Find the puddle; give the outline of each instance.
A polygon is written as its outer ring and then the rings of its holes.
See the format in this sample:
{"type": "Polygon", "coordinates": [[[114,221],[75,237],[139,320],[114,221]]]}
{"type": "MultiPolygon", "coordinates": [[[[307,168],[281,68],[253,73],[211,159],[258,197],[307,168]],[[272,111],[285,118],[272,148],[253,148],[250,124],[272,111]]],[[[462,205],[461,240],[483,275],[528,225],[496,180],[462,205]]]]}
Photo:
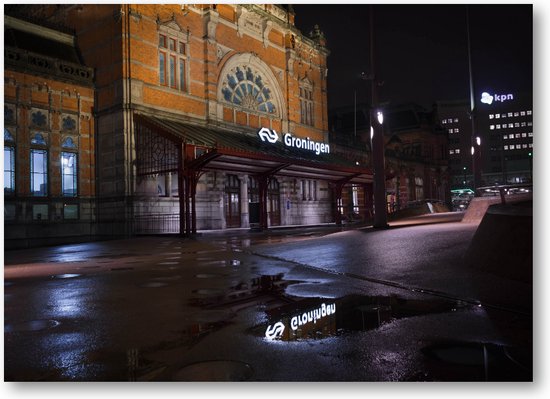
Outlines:
{"type": "Polygon", "coordinates": [[[174,372],[173,379],[175,381],[245,381],[251,378],[253,372],[251,366],[248,364],[243,362],[230,360],[212,360],[194,363],[184,367],[175,373],[174,372]]]}
{"type": "MultiPolygon", "coordinates": [[[[201,297],[191,299],[190,304],[194,306],[199,306],[205,308],[233,308],[238,304],[238,308],[263,304],[276,301],[286,303],[287,301],[281,299],[287,286],[297,282],[291,281],[283,280],[284,273],[274,275],[264,275],[255,277],[249,280],[236,282],[233,286],[223,290],[217,289],[202,289],[194,290],[193,293],[197,294],[201,297]]],[[[195,275],[200,278],[209,278],[215,276],[207,274],[195,275]]]]}
{"type": "Polygon", "coordinates": [[[426,357],[427,376],[434,380],[459,381],[532,381],[532,357],[530,348],[513,348],[492,343],[474,342],[442,342],[423,348],[422,352],[426,357]]]}
{"type": "Polygon", "coordinates": [[[21,332],[38,331],[56,327],[61,323],[55,320],[33,320],[31,321],[27,321],[19,323],[12,324],[8,324],[4,326],[4,333],[21,332]]]}
{"type": "Polygon", "coordinates": [[[469,305],[440,299],[426,300],[411,300],[395,296],[383,297],[372,297],[353,295],[338,299],[322,298],[308,298],[267,312],[269,324],[261,326],[255,329],[255,334],[263,336],[270,340],[277,340],[292,341],[302,339],[316,339],[334,336],[352,331],[365,331],[372,330],[398,319],[428,314],[450,312],[469,305]]]}

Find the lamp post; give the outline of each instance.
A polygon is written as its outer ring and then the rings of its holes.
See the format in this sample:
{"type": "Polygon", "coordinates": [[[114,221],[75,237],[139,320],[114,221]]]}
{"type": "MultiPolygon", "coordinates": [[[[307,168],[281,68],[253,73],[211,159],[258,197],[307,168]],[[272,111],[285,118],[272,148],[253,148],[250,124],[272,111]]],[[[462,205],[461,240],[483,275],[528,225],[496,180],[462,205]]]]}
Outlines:
{"type": "Polygon", "coordinates": [[[374,10],[372,4],[370,7],[370,50],[371,76],[371,88],[372,100],[370,117],[371,129],[371,143],[373,163],[374,180],[373,184],[374,198],[374,217],[373,228],[388,228],[387,219],[386,197],[385,186],[385,170],[384,147],[384,137],[383,124],[384,118],[382,110],[378,108],[377,82],[375,75],[374,50],[374,10]]]}
{"type": "Polygon", "coordinates": [[[476,130],[477,130],[475,101],[474,94],[474,84],[472,68],[472,61],[470,39],[469,9],[467,5],[466,6],[467,16],[466,14],[467,30],[468,60],[469,64],[469,77],[470,99],[470,116],[472,125],[471,142],[473,185],[474,192],[478,192],[476,190],[481,184],[481,166],[480,147],[481,143],[480,138],[477,134],[476,130]]]}

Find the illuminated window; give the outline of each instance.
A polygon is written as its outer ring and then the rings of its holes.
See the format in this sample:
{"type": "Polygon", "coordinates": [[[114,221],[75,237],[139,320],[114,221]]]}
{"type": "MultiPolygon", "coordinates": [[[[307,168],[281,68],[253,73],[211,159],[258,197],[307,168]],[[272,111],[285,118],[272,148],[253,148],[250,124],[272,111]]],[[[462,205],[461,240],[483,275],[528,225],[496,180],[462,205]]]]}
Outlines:
{"type": "Polygon", "coordinates": [[[489,119],[494,119],[494,114],[489,114],[489,119]]]}
{"type": "Polygon", "coordinates": [[[521,111],[520,114],[521,116],[525,116],[526,114],[526,112],[525,111],[521,111]]]}
{"type": "Polygon", "coordinates": [[[4,195],[11,195],[15,193],[15,141],[13,137],[9,131],[5,127],[4,132],[4,195]]]}
{"type": "Polygon", "coordinates": [[[515,122],[517,123],[514,123],[514,127],[520,127],[520,126],[519,122],[515,122]]]}
{"type": "Polygon", "coordinates": [[[495,119],[499,119],[500,118],[500,114],[495,114],[495,119]]]}
{"type": "Polygon", "coordinates": [[[454,131],[454,133],[459,133],[459,128],[455,128],[454,131]]]}
{"type": "Polygon", "coordinates": [[[529,143],[528,146],[529,148],[533,148],[533,143],[529,143]]]}
{"type": "Polygon", "coordinates": [[[456,117],[454,120],[455,123],[458,123],[459,121],[458,117],[457,119],[456,117]]]}
{"type": "Polygon", "coordinates": [[[450,151],[449,149],[449,152],[451,155],[455,154],[455,150],[451,149],[450,151]]]}
{"type": "Polygon", "coordinates": [[[509,146],[510,151],[511,150],[515,149],[515,144],[514,146],[513,144],[509,146]]]}
{"type": "Polygon", "coordinates": [[[509,123],[508,126],[509,128],[513,128],[514,126],[514,124],[513,123],[509,123]]]}
{"type": "Polygon", "coordinates": [[[508,145],[505,145],[504,148],[504,150],[508,150],[509,149],[508,145]]]}
{"type": "Polygon", "coordinates": [[[490,125],[490,130],[494,130],[495,129],[495,125],[490,125]]]}
{"type": "Polygon", "coordinates": [[[508,139],[508,135],[503,135],[503,139],[508,139]]]}
{"type": "Polygon", "coordinates": [[[522,122],[520,126],[523,127],[527,126],[526,122],[522,122]]]}
{"type": "Polygon", "coordinates": [[[532,126],[532,122],[527,122],[527,126],[532,126]]]}
{"type": "Polygon", "coordinates": [[[519,116],[519,112],[514,112],[514,117],[518,117],[519,116]]]}
{"type": "Polygon", "coordinates": [[[448,129],[448,131],[451,135],[453,133],[453,129],[448,129]]]}
{"type": "Polygon", "coordinates": [[[30,149],[31,175],[31,195],[36,196],[47,196],[48,159],[47,154],[47,150],[43,149],[30,149]]]}
{"type": "Polygon", "coordinates": [[[519,134],[515,134],[515,138],[520,138],[521,136],[521,134],[517,133],[519,134]]]}
{"type": "Polygon", "coordinates": [[[528,137],[533,137],[533,133],[531,132],[529,132],[528,135],[528,137]]]}
{"type": "Polygon", "coordinates": [[[446,119],[443,119],[442,122],[442,124],[446,124],[447,123],[446,119]]]}
{"type": "Polygon", "coordinates": [[[527,133],[522,133],[521,136],[522,138],[526,138],[527,137],[527,133]]]}
{"type": "Polygon", "coordinates": [[[186,63],[184,58],[186,48],[185,43],[164,34],[159,34],[159,56],[158,60],[159,64],[159,84],[183,91],[186,91],[186,63]]]}
{"type": "Polygon", "coordinates": [[[528,148],[528,145],[526,144],[522,144],[522,148],[524,149],[528,148]]]}
{"type": "Polygon", "coordinates": [[[529,110],[525,113],[528,115],[532,115],[532,111],[530,110],[529,110]]]}
{"type": "Polygon", "coordinates": [[[500,129],[501,127],[500,123],[499,125],[498,123],[496,126],[496,129],[500,129]]]}
{"type": "Polygon", "coordinates": [[[510,111],[508,114],[508,117],[512,117],[513,115],[512,111],[511,113],[510,111]]]}
{"type": "Polygon", "coordinates": [[[70,152],[61,152],[61,165],[62,187],[62,196],[68,196],[73,197],[77,195],[77,154],[70,152]]]}

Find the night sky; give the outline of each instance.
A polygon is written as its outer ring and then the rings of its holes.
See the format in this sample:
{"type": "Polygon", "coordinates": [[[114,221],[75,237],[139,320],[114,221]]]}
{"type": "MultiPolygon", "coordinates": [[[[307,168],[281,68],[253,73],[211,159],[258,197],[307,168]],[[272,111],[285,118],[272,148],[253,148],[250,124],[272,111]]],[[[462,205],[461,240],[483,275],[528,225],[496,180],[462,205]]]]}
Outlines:
{"type": "MultiPolygon", "coordinates": [[[[413,102],[429,108],[437,100],[469,99],[469,75],[467,41],[467,9],[469,9],[470,31],[475,92],[486,90],[497,92],[531,92],[533,83],[533,7],[529,4],[505,5],[445,5],[383,4],[374,6],[376,71],[379,80],[384,82],[379,91],[380,101],[395,104],[413,102]]],[[[358,102],[370,102],[370,85],[359,77],[362,72],[370,72],[369,4],[299,4],[293,6],[296,13],[295,24],[303,33],[308,34],[316,23],[324,33],[331,53],[328,59],[328,102],[330,108],[354,104],[354,91],[358,102]]]]}

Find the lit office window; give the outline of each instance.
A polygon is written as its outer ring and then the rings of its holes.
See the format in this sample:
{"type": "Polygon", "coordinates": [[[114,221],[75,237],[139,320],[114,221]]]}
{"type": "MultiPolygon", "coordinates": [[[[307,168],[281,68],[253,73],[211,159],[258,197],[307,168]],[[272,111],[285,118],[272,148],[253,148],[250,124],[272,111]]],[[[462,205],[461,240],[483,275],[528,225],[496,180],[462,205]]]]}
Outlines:
{"type": "Polygon", "coordinates": [[[530,110],[529,110],[525,113],[528,115],[532,115],[532,111],[530,110]]]}
{"type": "Polygon", "coordinates": [[[500,114],[495,114],[495,119],[499,119],[500,118],[500,114]]]}
{"type": "Polygon", "coordinates": [[[520,116],[525,116],[526,114],[526,112],[525,111],[521,111],[520,114],[520,116]]]}
{"type": "Polygon", "coordinates": [[[503,135],[503,139],[508,139],[508,135],[503,135]]]}
{"type": "Polygon", "coordinates": [[[494,119],[494,114],[489,114],[489,119],[494,119]]]}
{"type": "Polygon", "coordinates": [[[494,130],[495,129],[495,125],[490,125],[489,128],[490,126],[490,130],[494,130]]]}
{"type": "Polygon", "coordinates": [[[504,148],[504,150],[508,150],[509,149],[508,145],[505,145],[504,148]]]}

